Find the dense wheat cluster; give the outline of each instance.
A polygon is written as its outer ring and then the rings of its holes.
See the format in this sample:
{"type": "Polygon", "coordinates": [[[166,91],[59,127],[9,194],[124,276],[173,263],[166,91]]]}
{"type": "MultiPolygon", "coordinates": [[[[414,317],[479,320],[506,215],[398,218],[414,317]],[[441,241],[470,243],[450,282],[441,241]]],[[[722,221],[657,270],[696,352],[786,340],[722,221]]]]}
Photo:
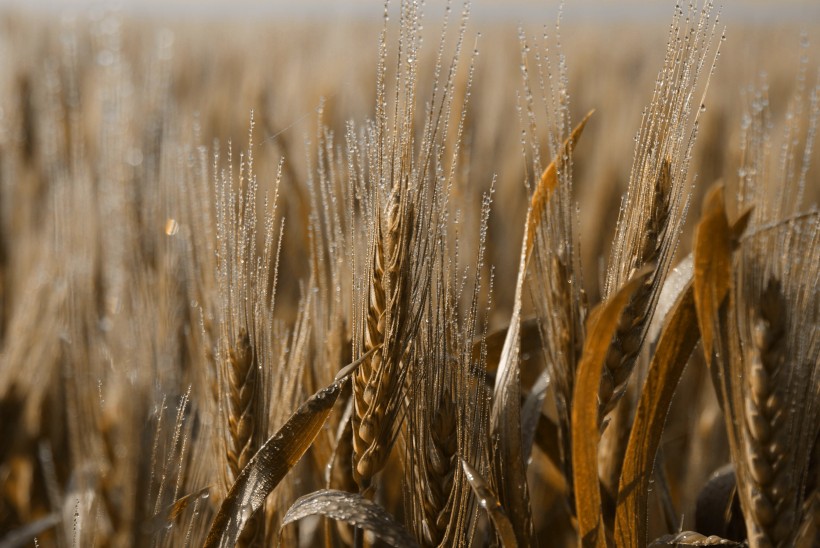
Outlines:
{"type": "Polygon", "coordinates": [[[61,19],[5,14],[0,39],[0,538],[0,547],[33,546],[691,546],[810,547],[820,545],[820,173],[814,145],[820,116],[820,76],[809,30],[745,29],[749,42],[741,56],[713,5],[669,6],[670,24],[632,44],[628,31],[551,21],[516,27],[471,21],[471,7],[398,1],[384,5],[383,21],[303,22],[271,35],[268,28],[229,22],[163,24],[103,10],[61,19]],[[624,38],[617,52],[599,47],[610,33],[624,38]],[[338,51],[360,52],[341,62],[338,51]]]}

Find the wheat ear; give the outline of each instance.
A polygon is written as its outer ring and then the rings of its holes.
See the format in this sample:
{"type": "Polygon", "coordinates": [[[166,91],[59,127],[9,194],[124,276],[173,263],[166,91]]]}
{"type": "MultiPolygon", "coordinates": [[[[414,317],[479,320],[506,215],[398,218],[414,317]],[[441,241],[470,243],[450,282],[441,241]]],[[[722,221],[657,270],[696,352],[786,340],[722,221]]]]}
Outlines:
{"type": "Polygon", "coordinates": [[[425,544],[438,547],[445,539],[446,531],[450,521],[450,514],[448,504],[454,484],[457,461],[458,437],[457,412],[449,390],[443,389],[430,424],[428,442],[424,452],[425,467],[428,473],[422,506],[424,514],[422,525],[425,544]]]}
{"type": "MultiPolygon", "coordinates": [[[[228,486],[233,483],[259,447],[257,430],[261,425],[257,424],[262,411],[258,409],[261,377],[260,379],[258,361],[248,333],[241,327],[237,340],[228,350],[227,369],[227,426],[226,455],[228,466],[228,486]]],[[[262,530],[262,512],[253,515],[238,542],[238,546],[252,546],[262,530]]]]}
{"type": "Polygon", "coordinates": [[[394,436],[393,422],[400,403],[399,395],[403,381],[402,343],[396,338],[404,321],[401,314],[409,308],[406,301],[408,275],[407,254],[404,245],[409,239],[409,210],[402,209],[397,186],[388,198],[386,230],[381,229],[381,216],[377,220],[376,234],[364,347],[365,352],[376,349],[371,356],[361,365],[354,378],[353,454],[354,476],[362,492],[371,495],[370,484],[373,476],[384,467],[394,436]]]}
{"type": "Polygon", "coordinates": [[[784,360],[786,354],[785,317],[786,313],[784,298],[779,281],[772,277],[761,295],[752,330],[752,344],[747,348],[748,364],[748,374],[745,379],[747,391],[745,416],[747,433],[745,448],[747,464],[751,481],[751,509],[754,519],[766,539],[761,545],[777,545],[789,537],[794,516],[789,514],[785,494],[792,480],[788,477],[791,466],[786,447],[789,435],[786,426],[788,415],[782,389],[785,385],[784,360]]]}
{"type": "MultiPolygon", "coordinates": [[[[602,420],[616,405],[625,392],[628,380],[640,350],[657,294],[657,280],[661,267],[656,266],[655,274],[647,279],[642,286],[636,290],[622,314],[607,355],[601,381],[599,419],[602,420]]],[[[660,265],[667,253],[665,234],[670,221],[672,188],[671,165],[668,160],[664,160],[654,186],[654,198],[649,206],[650,210],[645,222],[638,254],[634,262],[633,271],[647,264],[660,265]]]]}

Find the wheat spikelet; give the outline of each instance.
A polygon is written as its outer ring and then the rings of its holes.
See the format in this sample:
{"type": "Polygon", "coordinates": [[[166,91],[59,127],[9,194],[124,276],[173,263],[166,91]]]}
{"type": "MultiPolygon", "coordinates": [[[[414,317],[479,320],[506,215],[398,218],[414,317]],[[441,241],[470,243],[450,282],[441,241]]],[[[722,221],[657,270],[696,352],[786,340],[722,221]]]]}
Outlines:
{"type": "MultiPolygon", "coordinates": [[[[549,50],[551,46],[533,37],[531,47],[524,36],[523,30],[519,30],[524,91],[526,101],[531,150],[533,175],[541,177],[531,183],[534,187],[531,203],[535,205],[532,213],[534,221],[526,230],[526,239],[532,243],[532,269],[528,285],[536,311],[541,346],[554,390],[557,411],[561,462],[557,463],[566,477],[572,477],[570,457],[571,452],[570,417],[576,365],[580,355],[586,306],[580,264],[573,235],[573,226],[578,220],[572,203],[573,185],[573,149],[592,112],[586,116],[571,133],[570,111],[566,86],[568,81],[567,70],[558,36],[556,45],[557,53],[549,50]],[[534,106],[536,95],[533,91],[536,80],[545,109],[546,126],[548,130],[548,153],[552,163],[546,167],[542,165],[540,145],[536,123],[539,118],[534,106]],[[544,184],[553,176],[554,184],[544,184]]],[[[560,26],[556,25],[555,33],[560,35],[560,26]]]]}
{"type": "MultiPolygon", "coordinates": [[[[459,455],[467,455],[476,462],[481,462],[481,444],[486,433],[486,412],[485,385],[475,380],[483,377],[482,356],[473,364],[470,345],[464,341],[471,341],[475,323],[471,317],[463,326],[454,307],[441,307],[434,313],[427,329],[422,332],[424,341],[422,353],[413,361],[412,372],[415,382],[410,393],[411,407],[407,422],[409,442],[406,460],[407,494],[411,501],[412,522],[418,541],[425,546],[439,546],[460,545],[466,542],[475,523],[471,508],[475,504],[458,461],[459,455]]],[[[453,298],[448,289],[448,298],[453,298]]]]}
{"type": "MultiPolygon", "coordinates": [[[[214,154],[216,240],[215,244],[216,268],[215,272],[217,309],[213,314],[217,320],[218,332],[216,343],[217,368],[215,382],[222,429],[217,445],[222,465],[223,486],[226,493],[269,434],[270,423],[288,412],[294,396],[286,392],[293,389],[292,375],[281,375],[274,389],[273,378],[282,361],[277,354],[288,345],[273,319],[281,230],[277,243],[275,218],[279,184],[282,171],[281,162],[274,183],[272,201],[266,194],[264,202],[266,209],[263,219],[257,216],[259,186],[254,168],[253,142],[254,120],[252,115],[249,127],[248,152],[240,155],[237,175],[232,150],[229,146],[226,168],[217,174],[219,156],[214,154]],[[280,405],[270,408],[269,404],[277,395],[280,405]]],[[[266,537],[266,520],[274,513],[269,508],[267,514],[261,511],[252,517],[239,540],[241,546],[254,545],[266,537]]],[[[292,371],[296,374],[300,371],[301,363],[292,363],[292,371]]],[[[291,356],[295,361],[303,356],[295,351],[291,356]]]]}
{"type": "Polygon", "coordinates": [[[484,241],[490,210],[490,195],[484,195],[479,224],[479,242],[474,270],[475,281],[471,289],[458,276],[458,269],[446,260],[449,243],[445,227],[437,245],[440,255],[433,267],[431,295],[425,310],[425,321],[418,333],[420,343],[411,363],[408,396],[409,406],[406,424],[407,437],[405,498],[412,502],[410,509],[411,522],[417,539],[424,546],[460,546],[470,542],[475,528],[475,500],[458,460],[459,456],[476,463],[484,463],[483,449],[488,424],[486,386],[482,381],[486,373],[486,344],[482,342],[477,353],[473,345],[479,326],[478,309],[482,287],[482,271],[484,264],[484,241]],[[460,296],[470,296],[469,307],[465,312],[459,305],[460,296]]]}

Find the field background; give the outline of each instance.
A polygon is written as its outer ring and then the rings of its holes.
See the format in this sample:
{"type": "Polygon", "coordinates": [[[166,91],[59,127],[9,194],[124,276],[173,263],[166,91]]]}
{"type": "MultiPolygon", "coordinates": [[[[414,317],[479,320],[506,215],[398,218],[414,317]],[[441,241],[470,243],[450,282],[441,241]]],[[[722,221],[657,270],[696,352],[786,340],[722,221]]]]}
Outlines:
{"type": "MultiPolygon", "coordinates": [[[[317,137],[318,107],[323,100],[322,121],[341,138],[348,120],[360,122],[373,115],[375,64],[383,8],[376,2],[312,1],[301,3],[244,1],[240,2],[124,2],[114,11],[92,2],[35,2],[23,11],[7,1],[0,40],[6,148],[14,149],[21,139],[31,141],[33,164],[21,166],[23,178],[35,177],[40,130],[49,97],[43,92],[46,67],[65,60],[66,36],[76,36],[80,97],[86,155],[93,159],[99,145],[101,90],[112,70],[122,70],[128,85],[129,134],[147,131],[140,111],[162,108],[162,125],[169,128],[177,144],[194,143],[192,124],[199,124],[198,144],[233,143],[237,151],[246,148],[251,109],[256,114],[255,153],[262,186],[271,181],[280,158],[285,157],[284,214],[289,220],[283,259],[292,275],[281,280],[284,297],[298,295],[296,282],[307,273],[306,261],[299,261],[303,224],[306,157],[317,137]]],[[[568,68],[573,120],[596,108],[576,161],[575,191],[583,210],[580,229],[586,289],[594,300],[599,293],[599,258],[606,256],[617,217],[617,202],[626,188],[638,124],[663,58],[672,3],[580,1],[565,5],[560,37],[568,68]]],[[[489,260],[503,279],[513,279],[522,224],[503,221],[523,218],[527,200],[520,118],[516,110],[522,88],[519,27],[530,37],[550,36],[545,43],[554,46],[558,8],[550,2],[474,2],[467,40],[479,51],[467,122],[463,185],[476,204],[496,175],[496,205],[490,225],[489,260]]],[[[693,198],[690,219],[698,218],[703,190],[719,178],[736,178],[742,114],[753,100],[743,91],[767,81],[773,123],[782,119],[795,86],[801,58],[814,68],[820,57],[820,6],[813,2],[725,1],[719,17],[727,29],[717,70],[711,82],[692,169],[693,198]]],[[[423,52],[421,78],[429,78],[444,7],[433,1],[426,8],[427,47],[423,52]]],[[[496,287],[497,325],[508,317],[513,287],[509,284],[496,287]]],[[[814,161],[809,179],[818,180],[820,162],[814,161]]],[[[808,190],[814,201],[820,192],[815,183],[808,190]]]]}

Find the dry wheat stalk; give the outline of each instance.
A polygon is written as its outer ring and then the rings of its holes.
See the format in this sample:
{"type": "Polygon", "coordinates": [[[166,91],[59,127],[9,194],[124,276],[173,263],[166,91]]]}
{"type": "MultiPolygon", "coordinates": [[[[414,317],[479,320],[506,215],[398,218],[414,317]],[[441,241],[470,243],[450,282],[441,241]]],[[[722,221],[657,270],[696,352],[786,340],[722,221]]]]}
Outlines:
{"type": "MultiPolygon", "coordinates": [[[[530,136],[533,176],[542,178],[533,181],[532,203],[540,203],[541,211],[534,216],[536,222],[527,228],[527,238],[533,242],[533,270],[528,284],[537,315],[541,342],[556,400],[562,462],[558,463],[566,477],[571,477],[570,413],[576,365],[581,349],[586,308],[580,264],[572,227],[578,221],[572,202],[573,147],[561,144],[575,139],[566,133],[571,129],[567,88],[567,69],[559,42],[556,46],[559,53],[550,52],[549,45],[534,38],[532,48],[526,41],[523,30],[519,30],[522,59],[522,73],[528,122],[526,130],[530,136]],[[537,77],[537,82],[544,107],[548,134],[548,156],[554,163],[556,184],[554,188],[544,185],[545,168],[542,164],[537,126],[538,114],[534,111],[537,95],[533,91],[533,76],[537,77]]],[[[578,127],[584,128],[585,118],[578,127]]]]}
{"type": "Polygon", "coordinates": [[[810,472],[810,457],[813,447],[807,441],[818,434],[816,370],[809,356],[816,353],[815,332],[799,333],[803,325],[811,324],[812,307],[803,301],[817,275],[818,263],[816,253],[803,272],[785,280],[780,258],[772,261],[773,250],[779,246],[787,254],[793,253],[789,241],[805,243],[817,240],[817,224],[801,238],[784,228],[774,237],[759,236],[743,244],[742,253],[728,323],[739,328],[728,328],[728,344],[722,342],[722,349],[729,349],[729,369],[724,373],[726,386],[724,390],[729,404],[727,423],[738,476],[738,491],[744,512],[749,540],[752,546],[790,546],[795,542],[797,531],[810,509],[804,502],[811,494],[805,492],[810,472]]]}
{"type": "Polygon", "coordinates": [[[479,326],[478,310],[484,262],[484,237],[490,211],[490,195],[485,195],[482,203],[479,242],[474,270],[475,281],[470,289],[458,276],[458,269],[449,261],[447,229],[444,225],[436,248],[439,254],[434,265],[431,295],[426,305],[424,326],[418,333],[420,344],[412,362],[407,423],[408,450],[406,456],[406,496],[412,503],[410,509],[411,521],[418,541],[425,546],[461,546],[469,543],[475,528],[475,501],[458,460],[459,456],[481,464],[488,420],[486,386],[477,379],[483,379],[486,371],[486,344],[475,356],[473,345],[479,326]],[[462,295],[470,297],[470,307],[463,312],[458,302],[462,295]]]}
{"type": "MultiPolygon", "coordinates": [[[[214,314],[218,325],[217,354],[218,358],[216,382],[223,430],[218,449],[223,459],[223,484],[226,492],[268,436],[272,418],[277,418],[268,405],[274,399],[273,375],[281,361],[278,354],[287,344],[286,337],[276,341],[274,332],[279,331],[273,319],[280,239],[277,242],[275,220],[278,191],[282,170],[281,162],[274,184],[272,201],[266,195],[264,218],[257,217],[257,195],[259,186],[254,169],[253,140],[254,123],[252,116],[249,131],[248,152],[241,154],[236,175],[232,149],[229,148],[226,168],[218,173],[219,155],[214,155],[216,242],[216,291],[218,307],[214,314]]],[[[250,521],[239,541],[242,546],[252,545],[264,539],[266,534],[265,520],[271,516],[259,511],[250,521]]],[[[293,387],[292,379],[302,364],[293,364],[293,375],[282,375],[276,386],[281,406],[274,408],[279,415],[288,413],[286,407],[294,401],[292,395],[283,393],[293,387]]]]}

